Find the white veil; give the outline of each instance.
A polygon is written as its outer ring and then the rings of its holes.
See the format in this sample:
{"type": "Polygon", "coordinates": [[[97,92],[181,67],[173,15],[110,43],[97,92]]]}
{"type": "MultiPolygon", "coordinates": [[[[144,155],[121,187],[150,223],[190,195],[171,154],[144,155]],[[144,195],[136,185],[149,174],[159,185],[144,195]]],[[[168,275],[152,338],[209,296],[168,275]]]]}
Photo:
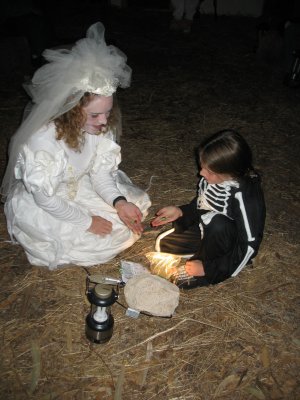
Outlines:
{"type": "Polygon", "coordinates": [[[78,41],[71,50],[64,49],[52,50],[48,49],[42,54],[48,63],[36,71],[30,84],[23,86],[32,99],[34,105],[31,111],[11,139],[9,146],[9,162],[1,186],[1,193],[4,200],[13,187],[15,182],[14,170],[21,148],[35,132],[45,124],[73,108],[79,101],[85,92],[89,92],[106,96],[112,95],[116,90],[118,86],[125,88],[130,85],[131,75],[131,68],[126,64],[127,56],[114,46],[107,46],[104,37],[104,26],[99,21],[90,27],[85,38],[78,41]]]}

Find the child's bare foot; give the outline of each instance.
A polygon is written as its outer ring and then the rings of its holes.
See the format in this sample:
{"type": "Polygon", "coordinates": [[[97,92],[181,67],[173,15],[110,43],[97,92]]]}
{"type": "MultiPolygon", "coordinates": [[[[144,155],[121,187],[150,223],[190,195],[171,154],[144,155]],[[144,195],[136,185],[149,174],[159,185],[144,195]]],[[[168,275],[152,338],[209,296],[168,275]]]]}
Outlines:
{"type": "Polygon", "coordinates": [[[187,273],[192,276],[204,276],[205,274],[203,266],[202,261],[198,260],[191,260],[186,262],[185,267],[187,273]]]}

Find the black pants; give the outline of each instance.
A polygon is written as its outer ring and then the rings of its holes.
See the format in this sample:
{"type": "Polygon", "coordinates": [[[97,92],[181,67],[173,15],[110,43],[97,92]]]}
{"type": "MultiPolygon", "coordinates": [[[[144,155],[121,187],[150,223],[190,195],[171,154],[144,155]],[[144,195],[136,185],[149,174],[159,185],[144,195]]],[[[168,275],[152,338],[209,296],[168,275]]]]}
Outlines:
{"type": "Polygon", "coordinates": [[[201,232],[198,224],[194,224],[187,229],[181,232],[179,227],[174,224],[174,231],[164,236],[164,233],[160,234],[156,241],[156,250],[164,252],[182,255],[190,255],[190,259],[197,259],[202,261],[205,269],[205,277],[199,279],[203,285],[220,282],[230,277],[234,270],[232,269],[233,261],[239,251],[237,231],[234,221],[223,215],[215,215],[207,226],[202,223],[203,233],[203,237],[201,240],[201,232]]]}

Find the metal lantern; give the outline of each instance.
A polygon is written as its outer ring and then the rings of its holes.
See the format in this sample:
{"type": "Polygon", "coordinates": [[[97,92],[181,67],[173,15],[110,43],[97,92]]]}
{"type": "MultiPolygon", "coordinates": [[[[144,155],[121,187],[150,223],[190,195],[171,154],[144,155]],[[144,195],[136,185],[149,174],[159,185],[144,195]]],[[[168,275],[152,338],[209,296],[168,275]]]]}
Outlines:
{"type": "Polygon", "coordinates": [[[96,343],[104,343],[109,341],[112,336],[113,332],[114,319],[111,313],[111,306],[118,300],[118,295],[111,285],[103,283],[97,283],[91,290],[88,286],[87,297],[91,305],[90,313],[86,316],[86,336],[91,342],[96,343]]]}

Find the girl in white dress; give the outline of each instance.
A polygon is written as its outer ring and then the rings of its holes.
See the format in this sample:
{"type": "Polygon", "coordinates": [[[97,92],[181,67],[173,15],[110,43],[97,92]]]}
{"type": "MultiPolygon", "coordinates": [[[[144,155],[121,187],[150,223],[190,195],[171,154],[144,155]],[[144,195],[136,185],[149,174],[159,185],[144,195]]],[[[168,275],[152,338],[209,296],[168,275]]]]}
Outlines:
{"type": "Polygon", "coordinates": [[[142,222],[151,204],[148,195],[133,184],[126,174],[117,168],[121,160],[120,147],[116,142],[118,117],[113,94],[118,86],[125,87],[130,85],[131,69],[126,65],[126,56],[113,46],[107,46],[104,40],[104,27],[100,22],[89,27],[86,38],[78,41],[71,50],[47,50],[43,55],[49,62],[35,73],[31,84],[26,89],[33,99],[34,107],[11,140],[9,152],[9,163],[2,183],[1,192],[6,200],[4,209],[9,233],[13,241],[22,245],[31,264],[47,266],[52,269],[65,264],[88,266],[106,262],[138,240],[143,230],[142,222]]]}

